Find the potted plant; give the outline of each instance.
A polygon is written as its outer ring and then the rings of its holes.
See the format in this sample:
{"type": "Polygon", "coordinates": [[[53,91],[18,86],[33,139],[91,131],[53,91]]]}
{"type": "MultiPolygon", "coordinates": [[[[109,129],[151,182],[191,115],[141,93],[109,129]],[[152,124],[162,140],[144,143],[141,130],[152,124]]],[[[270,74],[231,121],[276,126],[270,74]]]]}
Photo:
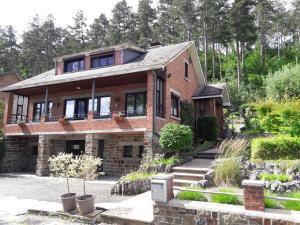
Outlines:
{"type": "Polygon", "coordinates": [[[77,157],[78,169],[78,173],[79,177],[83,179],[83,195],[77,197],[76,199],[78,207],[80,214],[84,215],[93,212],[95,209],[95,196],[93,195],[87,195],[86,192],[86,180],[92,180],[96,178],[99,174],[97,171],[97,167],[101,166],[101,159],[90,155],[82,155],[79,157],[77,157]]]}
{"type": "Polygon", "coordinates": [[[68,212],[72,211],[76,209],[76,200],[77,194],[75,193],[71,193],[70,190],[69,181],[69,177],[76,176],[77,169],[76,167],[76,163],[72,162],[74,161],[73,154],[60,153],[56,156],[53,156],[49,158],[49,169],[52,175],[56,176],[65,177],[67,182],[67,188],[68,192],[60,196],[60,198],[62,202],[63,207],[63,211],[68,212]]]}
{"type": "Polygon", "coordinates": [[[18,120],[17,123],[20,127],[22,127],[26,126],[26,124],[25,120],[18,120]]]}
{"type": "Polygon", "coordinates": [[[113,119],[118,122],[123,121],[124,117],[124,113],[120,112],[117,112],[113,113],[113,119]]]}
{"type": "Polygon", "coordinates": [[[61,124],[65,124],[67,122],[67,118],[66,118],[63,116],[59,118],[59,123],[61,124]]]}

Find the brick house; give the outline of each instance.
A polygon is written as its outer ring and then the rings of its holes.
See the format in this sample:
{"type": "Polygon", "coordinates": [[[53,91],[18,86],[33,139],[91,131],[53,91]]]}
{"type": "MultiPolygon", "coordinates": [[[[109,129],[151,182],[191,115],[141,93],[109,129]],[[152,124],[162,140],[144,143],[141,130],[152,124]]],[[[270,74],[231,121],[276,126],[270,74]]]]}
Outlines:
{"type": "Polygon", "coordinates": [[[46,175],[48,171],[48,156],[62,152],[79,154],[83,152],[103,158],[103,171],[109,174],[120,175],[137,169],[142,158],[151,156],[159,150],[158,140],[161,127],[168,122],[180,122],[180,101],[186,100],[194,104],[198,109],[197,114],[216,114],[223,121],[223,107],[229,104],[226,87],[210,87],[210,91],[215,90],[212,94],[202,88],[208,86],[202,71],[194,42],[187,42],[166,46],[153,46],[146,50],[130,44],[122,44],[55,58],[55,69],[46,72],[2,89],[9,96],[6,102],[5,116],[6,154],[2,162],[2,171],[36,171],[36,175],[46,175]],[[205,111],[202,107],[210,107],[205,111]]]}

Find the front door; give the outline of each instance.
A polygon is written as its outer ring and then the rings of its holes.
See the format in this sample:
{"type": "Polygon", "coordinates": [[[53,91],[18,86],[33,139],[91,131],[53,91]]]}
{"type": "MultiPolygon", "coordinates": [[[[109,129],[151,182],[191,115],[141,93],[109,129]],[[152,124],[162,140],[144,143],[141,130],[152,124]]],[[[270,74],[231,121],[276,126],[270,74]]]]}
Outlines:
{"type": "Polygon", "coordinates": [[[99,166],[99,171],[102,172],[103,170],[103,165],[104,151],[104,140],[99,140],[98,147],[98,157],[102,159],[102,163],[100,167],[99,166]]]}
{"type": "Polygon", "coordinates": [[[74,140],[70,141],[66,141],[66,153],[70,154],[71,152],[74,155],[79,155],[85,152],[85,141],[83,140],[74,140]]]}

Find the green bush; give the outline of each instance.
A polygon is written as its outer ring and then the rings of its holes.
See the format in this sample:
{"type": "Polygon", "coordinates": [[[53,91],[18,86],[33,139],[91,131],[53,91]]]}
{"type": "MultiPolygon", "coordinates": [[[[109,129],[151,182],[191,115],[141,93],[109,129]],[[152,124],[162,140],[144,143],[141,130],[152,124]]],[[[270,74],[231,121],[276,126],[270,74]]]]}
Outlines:
{"type": "Polygon", "coordinates": [[[120,180],[126,182],[141,180],[144,180],[149,179],[154,175],[153,173],[141,172],[133,172],[131,173],[121,177],[120,180]]]}
{"type": "Polygon", "coordinates": [[[266,78],[266,90],[267,96],[278,100],[287,97],[300,97],[300,64],[296,64],[298,65],[287,65],[285,66],[281,69],[270,75],[266,78]]]}
{"type": "Polygon", "coordinates": [[[282,174],[273,174],[265,173],[261,173],[259,176],[260,179],[266,181],[272,182],[274,181],[278,181],[282,182],[282,183],[291,181],[292,179],[292,177],[288,175],[282,174]]]}
{"type": "Polygon", "coordinates": [[[244,112],[243,115],[248,129],[254,129],[268,133],[283,134],[293,136],[300,136],[300,100],[295,98],[290,99],[282,99],[281,101],[277,101],[273,99],[268,99],[251,104],[244,105],[243,108],[244,112]]]}
{"type": "Polygon", "coordinates": [[[185,200],[198,201],[207,201],[207,200],[204,195],[203,193],[190,191],[180,191],[182,192],[178,193],[176,197],[181,200],[185,200]]]}
{"type": "Polygon", "coordinates": [[[292,159],[299,159],[300,157],[300,138],[297,137],[281,136],[282,135],[270,138],[257,138],[252,140],[251,145],[251,158],[254,159],[270,160],[285,159],[289,160],[292,159]]]}
{"type": "Polygon", "coordinates": [[[170,150],[178,152],[182,151],[188,148],[192,147],[193,139],[193,133],[190,127],[189,126],[172,123],[168,123],[161,129],[161,133],[159,141],[160,146],[165,150],[170,150]]]}
{"type": "Polygon", "coordinates": [[[214,141],[217,139],[219,130],[218,129],[218,121],[217,117],[213,116],[203,116],[197,120],[197,125],[196,132],[197,138],[208,141],[214,141]]]}
{"type": "MultiPolygon", "coordinates": [[[[216,203],[227,204],[237,205],[241,205],[241,201],[240,201],[238,196],[234,195],[226,194],[212,194],[211,197],[211,201],[216,203]]],[[[220,188],[219,191],[222,192],[227,192],[234,193],[236,192],[235,189],[231,188],[220,188]]]]}
{"type": "MultiPolygon", "coordinates": [[[[281,203],[285,209],[292,210],[300,211],[300,202],[294,201],[282,201],[281,203]]],[[[293,192],[295,193],[290,193],[284,194],[284,197],[295,198],[296,198],[300,199],[300,192],[293,192]]]]}

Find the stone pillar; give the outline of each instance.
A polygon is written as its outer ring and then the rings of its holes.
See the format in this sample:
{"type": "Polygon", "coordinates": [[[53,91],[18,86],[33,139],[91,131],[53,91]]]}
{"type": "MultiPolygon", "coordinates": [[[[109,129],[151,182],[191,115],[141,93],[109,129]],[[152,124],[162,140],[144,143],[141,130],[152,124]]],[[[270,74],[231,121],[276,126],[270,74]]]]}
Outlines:
{"type": "Polygon", "coordinates": [[[95,134],[91,133],[90,134],[86,134],[85,143],[85,153],[89,155],[91,155],[97,157],[98,155],[98,139],[96,139],[95,134]]]}
{"type": "Polygon", "coordinates": [[[45,176],[49,174],[49,162],[48,162],[51,150],[51,141],[48,135],[41,135],[39,136],[38,145],[38,152],[36,168],[36,175],[39,176],[45,176]]]}
{"type": "Polygon", "coordinates": [[[151,184],[152,201],[159,202],[165,203],[169,201],[174,198],[173,187],[173,175],[167,174],[160,174],[152,177],[151,184]]]}
{"type": "Polygon", "coordinates": [[[264,211],[265,207],[264,202],[264,190],[265,184],[263,181],[255,180],[244,180],[242,183],[242,184],[244,188],[244,205],[246,210],[263,211],[264,211]]]}
{"type": "Polygon", "coordinates": [[[152,160],[153,156],[153,133],[151,132],[146,132],[148,131],[144,132],[144,150],[143,157],[144,161],[145,161],[149,162],[148,161],[152,160]]]}

